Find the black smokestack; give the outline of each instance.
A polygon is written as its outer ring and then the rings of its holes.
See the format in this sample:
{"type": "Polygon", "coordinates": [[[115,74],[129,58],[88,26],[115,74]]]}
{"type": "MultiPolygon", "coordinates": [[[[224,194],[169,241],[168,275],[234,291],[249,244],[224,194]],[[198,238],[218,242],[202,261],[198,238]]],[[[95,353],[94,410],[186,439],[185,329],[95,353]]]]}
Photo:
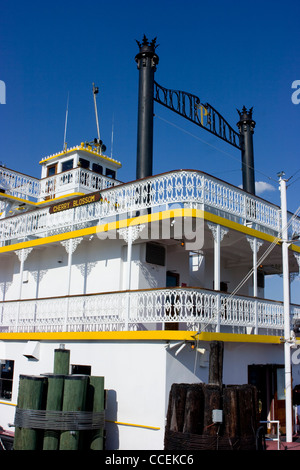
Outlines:
{"type": "Polygon", "coordinates": [[[144,34],[142,43],[136,41],[139,47],[139,52],[135,58],[139,72],[139,85],[138,108],[137,152],[136,175],[136,179],[144,178],[148,176],[152,176],[153,158],[153,119],[154,97],[154,75],[159,58],[155,52],[156,47],[156,38],[149,42],[144,34]]]}
{"type": "Polygon", "coordinates": [[[240,133],[242,153],[242,165],[243,185],[243,189],[252,194],[255,195],[255,186],[254,163],[253,138],[255,123],[252,118],[252,113],[253,107],[248,112],[244,105],[242,111],[237,110],[241,120],[237,123],[240,133]]]}

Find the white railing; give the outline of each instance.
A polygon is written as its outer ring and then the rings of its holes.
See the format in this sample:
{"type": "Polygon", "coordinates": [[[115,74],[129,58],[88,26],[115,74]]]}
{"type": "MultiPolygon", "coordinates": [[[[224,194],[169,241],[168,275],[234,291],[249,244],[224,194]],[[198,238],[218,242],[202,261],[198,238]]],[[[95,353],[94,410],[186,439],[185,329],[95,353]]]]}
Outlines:
{"type": "MultiPolygon", "coordinates": [[[[87,331],[152,330],[159,330],[167,328],[167,324],[178,323],[181,330],[202,331],[222,331],[241,333],[256,333],[281,335],[284,327],[283,305],[279,302],[247,297],[232,297],[228,294],[196,288],[178,288],[170,289],[165,288],[152,290],[126,291],[107,293],[14,301],[5,301],[0,304],[0,332],[87,331]]],[[[291,323],[295,317],[300,319],[300,306],[291,306],[291,323]]]]}
{"type": "Polygon", "coordinates": [[[41,179],[34,178],[4,167],[0,167],[0,187],[5,193],[15,197],[24,198],[35,202],[44,200],[46,198],[52,198],[57,197],[63,193],[79,191],[83,189],[90,192],[101,190],[105,189],[120,183],[120,182],[96,173],[90,170],[78,167],[62,173],[41,179]]]}
{"type": "Polygon", "coordinates": [[[47,209],[42,209],[7,218],[0,221],[0,242],[4,244],[15,239],[26,239],[26,237],[45,236],[54,233],[68,231],[80,224],[96,224],[106,217],[120,217],[123,213],[133,215],[144,209],[159,210],[175,207],[190,207],[203,209],[231,219],[241,224],[252,223],[258,229],[269,232],[277,236],[280,229],[280,212],[279,208],[228,184],[200,172],[188,171],[176,171],[123,184],[101,191],[101,197],[100,201],[52,214],[47,209]]]}
{"type": "Polygon", "coordinates": [[[39,198],[40,190],[40,180],[6,168],[4,167],[0,167],[0,188],[4,190],[8,194],[17,197],[30,200],[36,200],[39,198]]]}
{"type": "Polygon", "coordinates": [[[39,199],[42,200],[46,198],[51,198],[58,197],[63,193],[80,191],[83,189],[89,192],[101,191],[102,190],[113,186],[120,183],[120,182],[96,173],[90,170],[79,167],[50,177],[44,178],[40,181],[40,186],[39,199]]]}

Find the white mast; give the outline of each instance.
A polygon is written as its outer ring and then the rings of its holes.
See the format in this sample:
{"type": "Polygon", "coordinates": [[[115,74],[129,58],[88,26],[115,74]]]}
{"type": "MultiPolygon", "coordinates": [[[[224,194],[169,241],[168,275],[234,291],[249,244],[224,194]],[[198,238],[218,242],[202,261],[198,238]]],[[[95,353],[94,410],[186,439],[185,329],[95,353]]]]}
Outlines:
{"type": "Polygon", "coordinates": [[[113,146],[114,130],[114,116],[113,114],[112,125],[112,130],[111,145],[111,159],[113,156],[113,146]]]}
{"type": "Polygon", "coordinates": [[[66,140],[67,125],[68,115],[69,96],[69,92],[68,91],[67,105],[66,112],[65,123],[64,138],[63,149],[66,150],[67,143],[66,140]]]}
{"type": "Polygon", "coordinates": [[[288,244],[288,234],[287,211],[286,186],[286,181],[283,177],[285,172],[280,172],[279,177],[281,200],[282,242],[282,253],[283,275],[284,317],[284,349],[285,371],[285,403],[286,425],[286,442],[292,442],[292,392],[291,369],[291,342],[290,319],[290,298],[289,275],[288,244]]]}

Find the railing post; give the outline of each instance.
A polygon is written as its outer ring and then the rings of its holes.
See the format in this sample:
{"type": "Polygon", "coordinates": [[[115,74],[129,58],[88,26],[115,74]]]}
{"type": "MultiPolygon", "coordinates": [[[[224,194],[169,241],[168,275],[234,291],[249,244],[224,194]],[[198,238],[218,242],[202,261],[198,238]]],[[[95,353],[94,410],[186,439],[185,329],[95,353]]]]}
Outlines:
{"type": "Polygon", "coordinates": [[[254,309],[255,323],[254,332],[257,336],[258,332],[258,301],[256,298],[254,301],[254,309]]]}
{"type": "Polygon", "coordinates": [[[220,327],[221,309],[221,301],[220,294],[219,292],[216,296],[217,314],[216,332],[220,332],[220,327]]]}

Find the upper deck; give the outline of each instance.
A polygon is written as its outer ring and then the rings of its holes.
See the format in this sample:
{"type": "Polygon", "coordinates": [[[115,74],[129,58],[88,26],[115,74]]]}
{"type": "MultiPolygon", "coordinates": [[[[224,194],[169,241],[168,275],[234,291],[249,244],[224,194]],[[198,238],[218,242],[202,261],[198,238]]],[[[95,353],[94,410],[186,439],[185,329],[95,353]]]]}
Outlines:
{"type": "MultiPolygon", "coordinates": [[[[262,199],[203,172],[192,170],[178,170],[131,182],[124,183],[79,167],[39,180],[22,178],[10,171],[10,189],[5,190],[2,200],[10,196],[17,198],[25,194],[28,199],[29,210],[13,215],[3,213],[0,223],[0,242],[2,247],[26,241],[45,238],[54,234],[75,231],[79,228],[95,226],[106,220],[117,220],[135,217],[144,211],[153,213],[178,208],[198,209],[206,213],[214,214],[224,219],[275,237],[280,237],[281,225],[281,212],[279,207],[262,199]],[[97,193],[97,197],[81,204],[58,205],[57,198],[61,202],[87,193],[92,194],[97,193]],[[30,202],[29,198],[34,198],[36,202],[30,202]]],[[[289,235],[300,233],[300,219],[290,214],[289,235]]],[[[8,178],[8,170],[1,168],[0,176],[8,178]]],[[[24,199],[16,200],[20,205],[24,204],[24,199]]]]}

